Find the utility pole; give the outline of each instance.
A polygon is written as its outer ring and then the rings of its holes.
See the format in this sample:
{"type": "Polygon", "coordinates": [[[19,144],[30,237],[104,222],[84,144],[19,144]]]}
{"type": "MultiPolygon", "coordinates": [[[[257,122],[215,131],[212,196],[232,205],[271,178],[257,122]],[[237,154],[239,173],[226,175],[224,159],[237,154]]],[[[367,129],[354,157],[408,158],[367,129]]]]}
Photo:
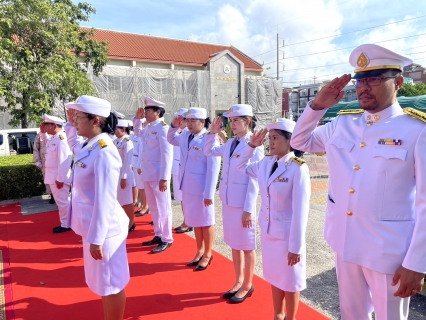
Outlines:
{"type": "Polygon", "coordinates": [[[279,35],[277,31],[277,80],[279,80],[280,79],[279,74],[280,70],[278,69],[280,69],[279,62],[280,57],[279,56],[279,35]]]}

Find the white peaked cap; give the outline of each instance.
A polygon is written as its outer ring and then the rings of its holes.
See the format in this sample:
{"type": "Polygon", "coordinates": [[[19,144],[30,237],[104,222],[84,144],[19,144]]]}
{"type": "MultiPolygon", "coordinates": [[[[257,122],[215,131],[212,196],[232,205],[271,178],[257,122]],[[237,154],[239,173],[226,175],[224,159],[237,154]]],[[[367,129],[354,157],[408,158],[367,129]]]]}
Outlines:
{"type": "Polygon", "coordinates": [[[128,126],[128,120],[122,119],[118,119],[117,127],[118,125],[118,127],[122,127],[127,128],[128,126]]]}
{"type": "Polygon", "coordinates": [[[187,111],[188,113],[188,109],[184,108],[180,108],[174,115],[174,117],[181,116],[185,118],[186,116],[187,111]]]}
{"type": "Polygon", "coordinates": [[[267,130],[269,131],[273,129],[277,129],[286,131],[292,133],[293,133],[296,122],[293,121],[285,118],[277,118],[273,123],[269,124],[266,125],[267,130]]]}
{"type": "Polygon", "coordinates": [[[187,110],[186,117],[188,119],[206,119],[207,117],[207,111],[205,110],[207,109],[194,107],[187,110]]]}
{"type": "Polygon", "coordinates": [[[75,101],[77,102],[68,103],[66,106],[67,109],[74,109],[82,112],[99,116],[104,117],[108,117],[111,112],[111,104],[107,100],[91,96],[86,95],[82,95],[75,101]]]}
{"type": "Polygon", "coordinates": [[[133,126],[133,121],[132,120],[128,120],[128,126],[134,127],[133,126]]]}
{"type": "Polygon", "coordinates": [[[64,120],[58,117],[50,115],[44,114],[43,119],[44,117],[44,123],[52,123],[60,125],[62,125],[66,122],[64,120]]]}
{"type": "Polygon", "coordinates": [[[349,60],[350,64],[355,68],[355,73],[359,72],[363,72],[375,70],[388,69],[398,69],[403,71],[403,67],[410,65],[413,61],[410,57],[397,53],[385,48],[375,44],[363,44],[354,49],[351,54],[349,60]]]}
{"type": "Polygon", "coordinates": [[[164,108],[165,104],[165,103],[153,99],[148,97],[145,97],[144,101],[145,107],[147,107],[151,106],[164,108]]]}
{"type": "Polygon", "coordinates": [[[253,116],[252,106],[247,104],[235,104],[237,105],[233,105],[228,111],[228,112],[223,113],[223,116],[226,117],[248,116],[253,116]]]}
{"type": "Polygon", "coordinates": [[[115,110],[112,111],[112,112],[117,118],[118,119],[124,119],[125,117],[125,115],[115,110]]]}

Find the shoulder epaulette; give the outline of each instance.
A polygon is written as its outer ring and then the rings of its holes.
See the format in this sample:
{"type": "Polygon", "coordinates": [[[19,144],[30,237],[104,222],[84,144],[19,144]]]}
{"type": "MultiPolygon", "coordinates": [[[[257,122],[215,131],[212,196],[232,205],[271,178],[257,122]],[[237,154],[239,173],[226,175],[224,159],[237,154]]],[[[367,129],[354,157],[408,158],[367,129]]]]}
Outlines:
{"type": "Polygon", "coordinates": [[[422,112],[412,108],[408,107],[403,109],[404,113],[405,113],[421,121],[426,122],[426,113],[422,112]]]}
{"type": "Polygon", "coordinates": [[[305,163],[307,162],[301,158],[296,157],[292,157],[290,160],[294,162],[300,166],[301,166],[305,163]]]}
{"type": "Polygon", "coordinates": [[[366,111],[362,109],[346,109],[344,110],[339,110],[341,111],[337,112],[337,115],[341,115],[354,114],[362,114],[366,111]]]}
{"type": "Polygon", "coordinates": [[[59,135],[59,139],[62,140],[65,138],[61,135],[59,135]]]}
{"type": "Polygon", "coordinates": [[[267,152],[263,155],[266,156],[273,156],[269,153],[271,152],[267,152]]]}
{"type": "Polygon", "coordinates": [[[126,142],[127,141],[130,141],[130,138],[129,137],[125,137],[126,142]]]}
{"type": "Polygon", "coordinates": [[[168,125],[167,124],[167,123],[163,121],[160,123],[164,126],[168,125]]]}
{"type": "Polygon", "coordinates": [[[107,147],[109,145],[104,141],[106,140],[101,139],[100,138],[97,142],[100,147],[103,148],[107,147]]]}

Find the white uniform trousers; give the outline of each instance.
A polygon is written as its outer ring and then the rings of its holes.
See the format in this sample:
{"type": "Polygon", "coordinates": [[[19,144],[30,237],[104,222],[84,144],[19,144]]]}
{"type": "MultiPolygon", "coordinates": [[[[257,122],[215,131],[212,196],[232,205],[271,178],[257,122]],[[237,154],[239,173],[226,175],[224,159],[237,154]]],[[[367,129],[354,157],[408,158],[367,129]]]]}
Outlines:
{"type": "MultiPolygon", "coordinates": [[[[47,194],[51,194],[52,192],[49,184],[45,184],[46,192],[47,194]]],[[[42,169],[41,167],[43,178],[43,182],[45,178],[45,169],[44,162],[42,162],[42,169]]]]}
{"type": "Polygon", "coordinates": [[[173,187],[173,196],[174,200],[178,201],[182,201],[182,191],[178,188],[180,188],[179,178],[178,175],[172,175],[173,187]]]}
{"type": "Polygon", "coordinates": [[[395,286],[391,286],[392,279],[394,275],[381,273],[350,262],[344,262],[341,255],[336,253],[335,260],[336,270],[339,288],[339,293],[341,316],[341,320],[372,320],[371,314],[374,310],[376,320],[404,320],[408,319],[409,305],[410,298],[406,298],[394,297],[393,295],[397,290],[399,286],[399,281],[395,286]]]}
{"type": "Polygon", "coordinates": [[[172,229],[172,214],[171,203],[170,184],[170,180],[168,183],[167,189],[164,193],[159,190],[159,181],[145,181],[144,185],[147,202],[151,213],[154,225],[154,229],[155,235],[161,237],[163,242],[171,243],[173,242],[172,229]]]}
{"type": "Polygon", "coordinates": [[[57,188],[56,184],[50,184],[50,188],[53,195],[56,203],[58,207],[60,220],[61,224],[62,227],[67,228],[68,226],[67,220],[68,218],[69,204],[70,206],[69,197],[69,193],[70,185],[66,184],[65,183],[61,189],[57,188]]]}

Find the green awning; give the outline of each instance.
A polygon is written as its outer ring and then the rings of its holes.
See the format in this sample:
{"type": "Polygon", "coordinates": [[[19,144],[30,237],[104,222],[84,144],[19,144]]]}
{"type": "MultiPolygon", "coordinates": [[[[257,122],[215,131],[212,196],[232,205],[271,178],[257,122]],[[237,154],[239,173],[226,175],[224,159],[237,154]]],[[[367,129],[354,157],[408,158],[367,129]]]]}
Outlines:
{"type": "MultiPolygon", "coordinates": [[[[397,97],[397,99],[402,108],[411,107],[418,110],[426,113],[426,94],[421,96],[405,97],[397,97]]],[[[345,102],[340,102],[334,106],[328,109],[328,110],[324,116],[324,118],[331,117],[335,117],[338,111],[348,109],[360,109],[359,103],[356,99],[355,101],[345,102]]]]}

